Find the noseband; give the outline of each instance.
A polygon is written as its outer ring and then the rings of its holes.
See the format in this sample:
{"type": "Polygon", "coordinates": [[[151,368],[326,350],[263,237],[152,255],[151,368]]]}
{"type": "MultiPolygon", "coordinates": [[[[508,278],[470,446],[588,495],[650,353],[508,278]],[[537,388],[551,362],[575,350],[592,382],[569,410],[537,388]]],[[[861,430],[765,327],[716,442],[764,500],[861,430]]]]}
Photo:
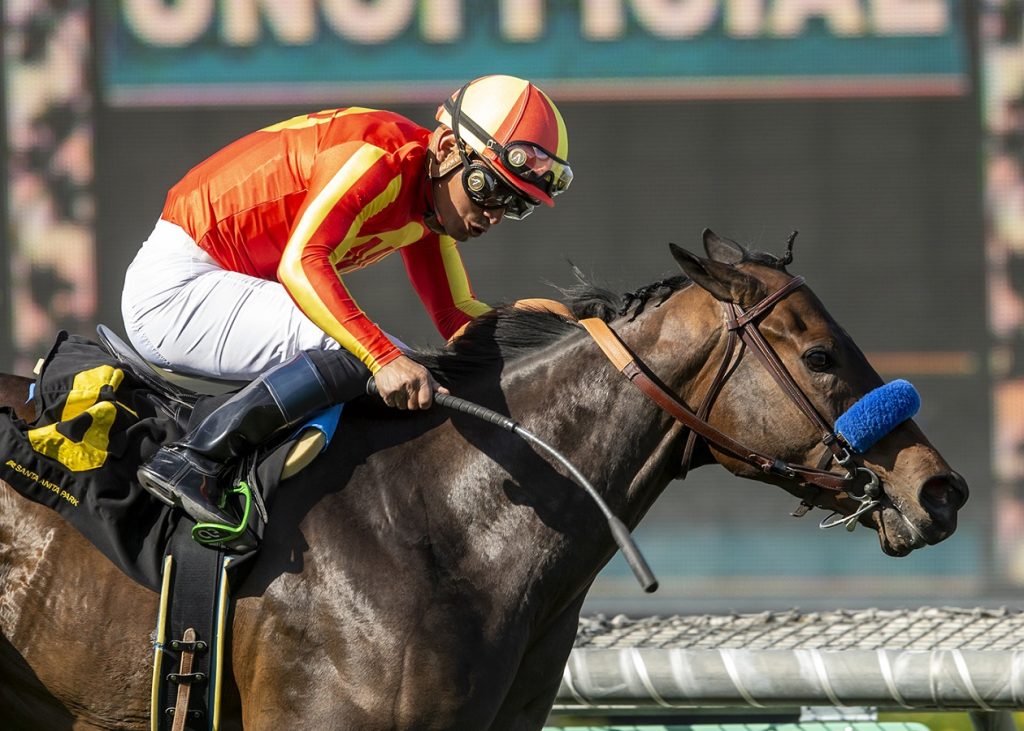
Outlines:
{"type": "Polygon", "coordinates": [[[823,419],[760,332],[756,324],[777,302],[804,285],[804,277],[796,276],[746,311],[734,303],[724,303],[728,336],[725,356],[714,379],[697,412],[693,412],[676,396],[660,385],[642,360],[633,355],[617,335],[603,320],[592,318],[579,320],[615,367],[659,407],[690,430],[683,456],[680,479],[686,476],[698,434],[719,450],[766,473],[798,483],[807,492],[793,516],[802,516],[815,506],[815,499],[822,489],[834,493],[839,498],[849,498],[860,504],[850,515],[834,513],[821,521],[820,527],[829,528],[843,525],[852,531],[859,517],[877,507],[882,494],[880,478],[872,470],[855,464],[852,455],[832,425],[823,419]],[[820,441],[826,448],[817,467],[797,465],[761,453],[742,444],[713,426],[707,421],[712,405],[732,369],[737,339],[752,351],[789,398],[820,432],[820,441]],[[861,495],[855,494],[852,489],[860,476],[868,479],[861,495]],[[847,472],[845,476],[825,469],[833,459],[847,472]]]}

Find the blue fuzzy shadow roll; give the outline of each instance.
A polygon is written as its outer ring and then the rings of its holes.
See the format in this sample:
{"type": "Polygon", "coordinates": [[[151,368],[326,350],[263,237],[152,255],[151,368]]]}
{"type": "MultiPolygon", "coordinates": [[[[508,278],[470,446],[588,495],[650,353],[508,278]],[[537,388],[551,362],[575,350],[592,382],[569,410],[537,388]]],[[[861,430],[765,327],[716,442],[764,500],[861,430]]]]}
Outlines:
{"type": "Polygon", "coordinates": [[[858,401],[836,420],[835,429],[846,441],[855,452],[863,453],[902,422],[912,418],[920,408],[920,396],[915,387],[907,381],[900,379],[886,384],[871,391],[858,401]]]}

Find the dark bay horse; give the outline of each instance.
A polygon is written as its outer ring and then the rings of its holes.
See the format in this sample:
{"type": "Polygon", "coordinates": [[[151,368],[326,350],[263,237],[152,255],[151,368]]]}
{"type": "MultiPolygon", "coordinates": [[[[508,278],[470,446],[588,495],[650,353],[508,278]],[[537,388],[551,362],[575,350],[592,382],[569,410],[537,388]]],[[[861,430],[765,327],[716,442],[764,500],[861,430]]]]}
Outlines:
{"type": "MultiPolygon", "coordinates": [[[[585,593],[615,549],[603,517],[586,495],[535,449],[496,427],[440,409],[415,414],[388,410],[372,399],[350,403],[329,452],[279,490],[262,550],[237,595],[230,650],[234,685],[225,702],[223,728],[270,729],[539,729],[556,695],[585,593]]],[[[156,595],[132,583],[60,518],[5,487],[0,488],[0,718],[5,729],[147,729],[156,595]]],[[[618,373],[579,325],[555,314],[506,308],[478,320],[449,350],[420,356],[455,393],[513,417],[567,455],[601,491],[611,509],[633,528],[680,469],[687,432],[618,373]]],[[[634,292],[632,305],[601,291],[574,292],[569,303],[576,315],[603,317],[670,391],[690,405],[699,404],[718,373],[727,343],[722,301],[752,307],[792,279],[781,262],[705,232],[706,259],[672,248],[686,276],[634,292]]],[[[951,536],[968,488],[911,421],[905,421],[856,460],[880,476],[884,493],[878,506],[857,519],[877,532],[883,552],[898,556],[951,536]]],[[[778,299],[757,325],[801,390],[829,424],[882,381],[852,341],[805,285],[778,299]]],[[[750,353],[742,349],[727,374],[707,419],[714,427],[759,451],[796,464],[817,465],[824,450],[819,432],[750,353]]],[[[773,483],[805,498],[806,489],[698,441],[691,466],[718,462],[739,476],[773,483]]],[[[8,376],[0,380],[5,403],[23,402],[28,381],[8,376]]],[[[819,506],[849,514],[857,505],[837,492],[812,497],[819,506]]]]}

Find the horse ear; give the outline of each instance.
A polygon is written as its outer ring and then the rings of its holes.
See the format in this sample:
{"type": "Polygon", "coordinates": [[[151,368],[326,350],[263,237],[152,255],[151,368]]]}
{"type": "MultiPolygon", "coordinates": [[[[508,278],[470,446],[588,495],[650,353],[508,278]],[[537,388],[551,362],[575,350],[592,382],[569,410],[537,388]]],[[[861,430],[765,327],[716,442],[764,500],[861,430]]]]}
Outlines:
{"type": "Polygon", "coordinates": [[[717,299],[726,302],[733,302],[741,305],[760,299],[761,286],[759,281],[729,264],[699,257],[670,242],[669,247],[674,258],[687,276],[717,299]]]}
{"type": "Polygon", "coordinates": [[[739,243],[717,235],[711,229],[705,228],[702,235],[705,251],[711,259],[717,262],[734,265],[743,262],[748,258],[746,249],[739,243]]]}

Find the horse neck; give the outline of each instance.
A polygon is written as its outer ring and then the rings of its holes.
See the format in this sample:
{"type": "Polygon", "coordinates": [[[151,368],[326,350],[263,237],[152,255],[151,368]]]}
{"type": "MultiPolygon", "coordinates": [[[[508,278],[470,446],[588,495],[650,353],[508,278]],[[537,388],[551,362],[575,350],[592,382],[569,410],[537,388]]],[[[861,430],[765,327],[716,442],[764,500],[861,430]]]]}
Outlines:
{"type": "MultiPolygon", "coordinates": [[[[579,355],[593,373],[584,376],[583,383],[587,384],[599,379],[607,385],[606,393],[594,392],[591,409],[607,409],[607,422],[613,432],[604,443],[609,465],[617,465],[619,474],[605,484],[606,499],[622,506],[621,516],[631,527],[639,520],[671,479],[677,474],[682,451],[682,427],[643,394],[637,386],[616,371],[609,361],[588,338],[583,340],[579,355]]],[[[698,287],[690,286],[677,292],[659,307],[649,303],[640,316],[621,318],[610,325],[634,355],[668,390],[695,408],[709,387],[724,349],[723,313],[719,304],[698,287]]]]}
{"type": "MultiPolygon", "coordinates": [[[[631,526],[635,526],[677,472],[682,449],[682,429],[614,368],[590,338],[580,334],[528,361],[517,363],[501,379],[512,417],[564,454],[598,489],[614,513],[631,526]]],[[[531,542],[516,541],[516,551],[536,554],[525,561],[551,566],[548,576],[561,576],[553,583],[582,590],[615,548],[600,513],[581,488],[573,485],[551,466],[551,461],[524,443],[501,463],[518,487],[505,489],[511,503],[493,510],[518,515],[520,535],[533,535],[531,542]],[[522,511],[523,504],[533,507],[533,511],[522,511]]],[[[723,341],[720,307],[692,286],[673,295],[663,306],[650,308],[634,320],[621,319],[611,325],[625,343],[680,397],[689,402],[705,387],[706,373],[717,367],[707,361],[723,341]]]]}
{"type": "MultiPolygon", "coordinates": [[[[339,448],[357,455],[341,460],[350,467],[345,489],[313,508],[296,500],[294,519],[277,520],[277,525],[297,524],[309,510],[304,529],[310,546],[326,546],[305,558],[343,586],[355,560],[351,545],[376,545],[379,554],[410,552],[431,569],[426,573],[413,561],[398,582],[410,585],[412,594],[480,609],[482,619],[493,636],[519,636],[512,630],[526,620],[532,628],[573,606],[615,549],[603,516],[583,490],[565,477],[548,456],[529,443],[468,416],[431,411],[413,419],[389,415],[388,425],[365,422],[366,458],[359,457],[358,439],[339,448]]],[[[673,475],[682,446],[678,427],[609,364],[595,343],[582,331],[528,357],[508,363],[498,386],[492,379],[460,388],[458,394],[504,412],[568,457],[596,486],[614,512],[629,525],[635,525],[673,475]]],[[[686,400],[691,397],[693,376],[702,372],[721,325],[720,312],[710,312],[686,289],[660,307],[651,307],[635,320],[612,323],[628,345],[686,400]]],[[[337,468],[324,464],[323,483],[338,482],[337,468]]],[[[359,425],[359,409],[351,415],[359,425]]]]}

